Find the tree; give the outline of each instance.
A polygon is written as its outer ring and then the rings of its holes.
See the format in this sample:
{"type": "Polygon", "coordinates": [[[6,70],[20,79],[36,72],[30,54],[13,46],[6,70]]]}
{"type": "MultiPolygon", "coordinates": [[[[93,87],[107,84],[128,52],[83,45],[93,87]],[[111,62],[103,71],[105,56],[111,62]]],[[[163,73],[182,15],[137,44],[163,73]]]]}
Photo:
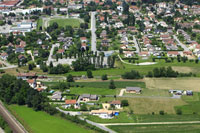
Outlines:
{"type": "Polygon", "coordinates": [[[88,110],[86,104],[83,104],[80,108],[81,111],[87,111],[88,110]]]}
{"type": "Polygon", "coordinates": [[[28,66],[29,70],[33,70],[32,64],[29,64],[28,66]]]}
{"type": "Polygon", "coordinates": [[[122,100],[121,103],[122,107],[128,106],[129,105],[128,100],[122,100]]]}
{"type": "Polygon", "coordinates": [[[177,115],[182,115],[182,110],[181,109],[177,109],[176,112],[177,115]]]}
{"type": "Polygon", "coordinates": [[[109,89],[115,89],[116,87],[113,80],[110,81],[109,89]]]}
{"type": "Polygon", "coordinates": [[[107,75],[108,74],[103,74],[105,75],[102,75],[101,79],[104,80],[108,80],[107,75]]]}
{"type": "Polygon", "coordinates": [[[87,77],[89,78],[93,78],[93,75],[91,70],[87,70],[87,77]]]}
{"type": "Polygon", "coordinates": [[[73,76],[70,74],[67,76],[67,82],[74,82],[73,76]]]}
{"type": "Polygon", "coordinates": [[[160,111],[159,112],[160,115],[164,115],[164,111],[162,110],[160,111]]]}

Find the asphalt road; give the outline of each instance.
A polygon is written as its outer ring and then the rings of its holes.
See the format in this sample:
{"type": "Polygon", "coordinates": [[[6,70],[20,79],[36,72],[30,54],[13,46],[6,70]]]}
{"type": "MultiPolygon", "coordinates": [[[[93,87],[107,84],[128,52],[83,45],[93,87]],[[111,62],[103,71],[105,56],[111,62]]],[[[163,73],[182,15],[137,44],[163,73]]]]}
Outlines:
{"type": "Polygon", "coordinates": [[[134,35],[133,36],[133,40],[135,45],[136,51],[138,54],[140,51],[139,45],[134,35]]]}
{"type": "Polygon", "coordinates": [[[185,51],[190,51],[188,47],[182,43],[180,41],[175,34],[174,36],[173,34],[173,38],[178,42],[178,46],[179,44],[184,50],[185,51]]]}
{"type": "Polygon", "coordinates": [[[5,61],[1,60],[0,59],[0,63],[4,64],[5,65],[7,66],[5,67],[1,67],[0,69],[4,70],[5,69],[17,68],[17,66],[16,65],[12,65],[5,61]]]}
{"type": "Polygon", "coordinates": [[[95,12],[91,12],[91,32],[92,36],[91,43],[91,49],[93,52],[97,51],[96,48],[96,32],[95,34],[96,30],[96,22],[95,15],[96,13],[95,12]]]}
{"type": "Polygon", "coordinates": [[[23,126],[14,118],[4,106],[2,102],[0,100],[0,113],[4,119],[8,124],[10,127],[14,132],[15,133],[27,133],[27,132],[23,126]]]}

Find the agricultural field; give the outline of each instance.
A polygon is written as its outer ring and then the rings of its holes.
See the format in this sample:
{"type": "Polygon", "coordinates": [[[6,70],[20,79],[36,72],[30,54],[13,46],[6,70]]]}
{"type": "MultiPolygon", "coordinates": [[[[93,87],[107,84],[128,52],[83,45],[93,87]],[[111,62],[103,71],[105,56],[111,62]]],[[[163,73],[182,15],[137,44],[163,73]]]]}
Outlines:
{"type": "Polygon", "coordinates": [[[198,92],[200,92],[200,78],[193,78],[189,77],[191,78],[145,78],[146,87],[150,89],[161,89],[168,90],[172,89],[187,90],[192,90],[198,92]]]}
{"type": "Polygon", "coordinates": [[[180,124],[182,125],[178,124],[176,125],[172,124],[174,125],[133,125],[135,126],[131,125],[121,126],[120,125],[116,126],[107,126],[117,132],[122,133],[150,133],[150,132],[154,133],[159,132],[157,133],[161,132],[164,133],[179,132],[183,133],[192,132],[200,132],[200,124],[180,124]]]}
{"type": "Polygon", "coordinates": [[[69,121],[68,121],[56,116],[52,116],[44,112],[40,111],[35,111],[31,108],[25,107],[27,106],[9,105],[9,109],[15,116],[24,126],[30,133],[43,133],[48,131],[48,133],[52,133],[63,132],[61,133],[67,132],[86,133],[92,132],[93,131],[89,131],[69,121]]]}
{"type": "Polygon", "coordinates": [[[78,19],[53,19],[49,21],[50,26],[51,25],[55,22],[57,22],[59,26],[65,27],[66,26],[79,27],[80,25],[80,20],[78,19]]]}

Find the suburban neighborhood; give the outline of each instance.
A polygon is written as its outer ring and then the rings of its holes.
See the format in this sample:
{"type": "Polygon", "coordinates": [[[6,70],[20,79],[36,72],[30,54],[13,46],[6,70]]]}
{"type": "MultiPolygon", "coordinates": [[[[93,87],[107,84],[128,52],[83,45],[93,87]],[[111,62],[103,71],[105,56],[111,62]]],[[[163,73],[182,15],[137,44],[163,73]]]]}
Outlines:
{"type": "Polygon", "coordinates": [[[194,0],[75,0],[0,0],[0,121],[0,132],[10,133],[14,132],[19,133],[31,133],[48,132],[52,133],[61,132],[80,133],[96,132],[107,133],[166,132],[200,132],[200,0],[194,0]]]}

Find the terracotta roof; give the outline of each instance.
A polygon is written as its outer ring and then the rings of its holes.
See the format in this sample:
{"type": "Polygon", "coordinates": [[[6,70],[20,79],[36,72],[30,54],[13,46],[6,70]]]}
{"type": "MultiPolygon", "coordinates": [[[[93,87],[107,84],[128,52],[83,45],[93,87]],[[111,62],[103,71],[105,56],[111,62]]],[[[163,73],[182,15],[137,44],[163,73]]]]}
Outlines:
{"type": "Polygon", "coordinates": [[[65,103],[68,104],[76,104],[76,100],[65,100],[65,103]]]}
{"type": "Polygon", "coordinates": [[[64,49],[60,49],[56,52],[59,53],[63,53],[64,51],[64,49]]]}
{"type": "Polygon", "coordinates": [[[179,52],[177,51],[168,51],[168,54],[175,55],[179,55],[179,52]]]}
{"type": "Polygon", "coordinates": [[[117,100],[110,102],[110,104],[121,104],[121,101],[120,100],[117,100]]]}
{"type": "Polygon", "coordinates": [[[36,73],[18,73],[19,78],[20,77],[27,76],[36,76],[36,73]]]}
{"type": "Polygon", "coordinates": [[[39,92],[45,89],[42,88],[37,88],[37,92],[38,90],[39,92]]]}
{"type": "Polygon", "coordinates": [[[26,81],[29,83],[32,84],[36,81],[34,79],[30,79],[26,81]]]}

